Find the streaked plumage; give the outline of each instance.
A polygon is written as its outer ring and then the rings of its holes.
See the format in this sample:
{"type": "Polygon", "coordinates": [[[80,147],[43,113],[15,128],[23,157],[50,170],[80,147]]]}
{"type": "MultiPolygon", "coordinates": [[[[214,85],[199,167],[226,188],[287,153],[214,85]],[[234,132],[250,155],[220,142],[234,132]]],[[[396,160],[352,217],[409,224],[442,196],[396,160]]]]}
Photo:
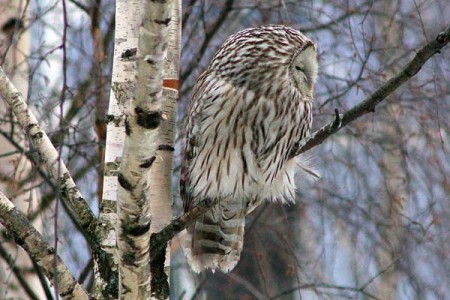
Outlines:
{"type": "Polygon", "coordinates": [[[312,91],[317,75],[318,66],[315,47],[312,41],[299,32],[289,27],[273,25],[243,30],[230,37],[217,52],[206,71],[200,76],[194,88],[191,105],[187,117],[187,133],[184,157],[181,174],[181,195],[186,212],[200,201],[207,198],[218,200],[218,204],[187,229],[185,252],[192,269],[198,272],[208,268],[230,272],[238,263],[243,244],[245,216],[264,200],[287,202],[294,202],[295,192],[294,178],[297,161],[289,158],[289,153],[294,144],[307,136],[310,132],[312,119],[312,91]]]}

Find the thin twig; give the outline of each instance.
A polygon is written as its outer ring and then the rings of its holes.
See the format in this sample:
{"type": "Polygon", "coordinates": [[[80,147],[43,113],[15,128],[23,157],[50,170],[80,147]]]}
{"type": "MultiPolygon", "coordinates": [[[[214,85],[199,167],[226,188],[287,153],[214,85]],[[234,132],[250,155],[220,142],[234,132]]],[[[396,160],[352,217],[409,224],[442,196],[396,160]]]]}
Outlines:
{"type": "Polygon", "coordinates": [[[22,276],[23,272],[16,264],[16,259],[11,256],[6,250],[0,242],[0,256],[8,265],[10,269],[14,274],[17,280],[29,298],[30,299],[34,300],[34,299],[38,300],[39,298],[35,293],[36,288],[31,288],[26,279],[23,275],[22,276]]]}
{"type": "Polygon", "coordinates": [[[284,297],[300,289],[330,289],[346,291],[350,291],[356,293],[360,293],[365,296],[371,299],[377,300],[381,300],[381,299],[367,292],[362,289],[357,287],[349,286],[338,285],[326,283],[313,283],[309,284],[306,284],[286,290],[270,298],[272,299],[270,300],[286,298],[284,297]]]}
{"type": "Polygon", "coordinates": [[[299,143],[298,147],[297,147],[291,151],[290,157],[294,157],[322,143],[332,135],[344,127],[351,122],[370,112],[375,112],[375,107],[388,96],[404,83],[418,73],[423,65],[435,54],[440,52],[442,48],[446,46],[450,41],[450,27],[438,34],[438,35],[435,39],[428,43],[418,51],[413,59],[395,76],[389,80],[371,95],[359,104],[354,107],[343,114],[340,126],[337,126],[336,119],[331,122],[317,131],[311,134],[309,138],[303,142],[299,143]]]}
{"type": "MultiPolygon", "coordinates": [[[[203,42],[197,54],[197,58],[201,58],[204,54],[208,48],[212,39],[212,37],[216,34],[227,19],[229,15],[233,10],[234,0],[227,0],[224,4],[222,9],[220,15],[216,18],[214,23],[208,26],[208,30],[205,30],[205,37],[203,42]]],[[[195,69],[198,65],[201,59],[194,59],[193,62],[183,74],[181,74],[181,82],[185,81],[195,69]]]]}

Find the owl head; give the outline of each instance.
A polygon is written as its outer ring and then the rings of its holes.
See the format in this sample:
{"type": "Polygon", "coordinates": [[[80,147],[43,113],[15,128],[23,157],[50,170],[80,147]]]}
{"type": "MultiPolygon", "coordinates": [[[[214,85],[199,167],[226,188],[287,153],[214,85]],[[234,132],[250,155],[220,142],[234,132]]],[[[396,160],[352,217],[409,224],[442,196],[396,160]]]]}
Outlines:
{"type": "Polygon", "coordinates": [[[306,45],[306,46],[300,49],[293,57],[292,61],[289,65],[290,76],[295,83],[297,89],[305,93],[308,98],[312,98],[312,94],[315,83],[317,79],[318,69],[318,63],[315,45],[310,41],[306,45]]]}
{"type": "Polygon", "coordinates": [[[311,40],[300,32],[292,28],[280,25],[269,25],[247,29],[233,35],[224,43],[207,68],[218,76],[231,81],[236,86],[256,90],[267,90],[272,85],[276,85],[282,88],[294,88],[305,99],[312,99],[312,90],[317,79],[318,63],[315,45],[311,40]]]}

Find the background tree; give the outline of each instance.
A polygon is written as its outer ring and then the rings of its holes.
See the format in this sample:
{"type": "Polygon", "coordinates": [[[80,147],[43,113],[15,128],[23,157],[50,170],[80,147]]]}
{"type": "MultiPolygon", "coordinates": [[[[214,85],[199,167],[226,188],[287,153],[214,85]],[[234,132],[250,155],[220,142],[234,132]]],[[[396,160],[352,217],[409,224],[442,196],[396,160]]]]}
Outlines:
{"type": "MultiPolygon", "coordinates": [[[[229,299],[443,299],[449,292],[446,282],[450,279],[448,247],[450,223],[446,217],[450,210],[448,198],[450,166],[448,162],[450,105],[449,77],[450,53],[446,48],[424,65],[419,73],[377,106],[375,111],[346,126],[320,146],[310,151],[323,179],[312,183],[301,182],[296,206],[264,205],[250,216],[242,258],[236,270],[229,274],[205,273],[198,276],[189,271],[175,239],[172,243],[171,293],[174,299],[208,298],[229,299]]],[[[315,41],[318,47],[321,68],[315,94],[315,129],[333,120],[335,107],[342,113],[359,103],[401,70],[424,44],[434,41],[438,33],[449,27],[450,9],[444,0],[420,1],[236,1],[225,0],[207,1],[185,0],[183,4],[183,44],[181,62],[178,138],[183,135],[183,118],[193,85],[223,41],[239,29],[271,23],[285,24],[301,30],[315,41]]],[[[113,1],[67,1],[32,1],[24,30],[32,33],[29,66],[28,103],[56,146],[82,193],[96,216],[102,192],[102,156],[105,129],[102,121],[110,89],[115,12],[113,1]]],[[[72,274],[89,291],[93,291],[94,270],[88,238],[64,201],[54,201],[64,198],[33,147],[28,151],[14,146],[16,152],[26,154],[39,174],[39,186],[42,192],[38,207],[25,212],[29,220],[42,219],[44,226],[40,231],[56,249],[72,274]]],[[[175,197],[174,215],[181,215],[180,199],[175,197]]],[[[0,284],[10,292],[12,274],[0,284]]],[[[176,178],[172,192],[178,196],[176,178]]],[[[2,157],[9,157],[11,152],[3,152],[2,157]]],[[[173,165],[178,170],[179,159],[173,165]]],[[[48,282],[42,284],[48,291],[48,282]]],[[[4,231],[2,236],[11,239],[4,231]]]]}
{"type": "MultiPolygon", "coordinates": [[[[24,134],[21,130],[16,130],[15,119],[11,111],[3,100],[0,104],[0,111],[2,115],[0,123],[0,153],[4,154],[0,158],[0,188],[23,212],[32,211],[38,209],[39,189],[35,186],[38,182],[37,173],[32,169],[32,165],[25,152],[29,150],[28,143],[24,134]]],[[[1,26],[0,41],[0,64],[20,91],[26,97],[28,89],[28,76],[29,70],[27,62],[30,49],[30,40],[29,31],[25,30],[30,6],[20,2],[0,1],[0,22],[1,26]]],[[[39,297],[44,297],[44,290],[40,288],[39,277],[35,274],[26,270],[34,267],[32,262],[25,251],[5,236],[0,236],[0,243],[0,282],[5,283],[0,285],[0,298],[18,297],[35,299],[39,297]]],[[[35,218],[33,225],[37,228],[41,228],[41,220],[35,218]]]]}

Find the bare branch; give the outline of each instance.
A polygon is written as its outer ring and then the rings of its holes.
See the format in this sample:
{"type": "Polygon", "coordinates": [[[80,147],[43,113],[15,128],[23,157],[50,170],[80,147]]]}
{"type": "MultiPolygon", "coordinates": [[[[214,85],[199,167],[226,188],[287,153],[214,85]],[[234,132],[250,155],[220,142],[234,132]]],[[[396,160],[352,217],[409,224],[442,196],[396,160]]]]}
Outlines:
{"type": "Polygon", "coordinates": [[[206,200],[201,202],[196,206],[186,213],[175,219],[167,226],[159,232],[152,234],[150,244],[150,252],[153,260],[154,255],[157,255],[157,251],[158,252],[164,251],[166,245],[173,237],[184,229],[190,224],[202,215],[212,207],[216,201],[206,200]]]}
{"type": "Polygon", "coordinates": [[[421,68],[433,55],[437,53],[450,42],[450,26],[448,29],[438,34],[436,38],[428,43],[418,51],[413,59],[395,76],[389,80],[382,86],[366,99],[345,113],[342,117],[341,124],[337,124],[335,120],[310,135],[310,137],[304,141],[299,143],[298,147],[294,148],[291,152],[290,157],[294,157],[322,143],[332,135],[351,122],[370,112],[374,112],[377,105],[396,90],[400,86],[419,72],[421,68]]]}
{"type": "Polygon", "coordinates": [[[332,289],[344,291],[350,291],[355,293],[359,293],[370,299],[378,300],[382,300],[381,299],[367,292],[362,288],[340,285],[325,283],[312,283],[310,284],[306,284],[290,289],[272,297],[271,299],[280,299],[291,293],[300,289],[332,289]]]}
{"type": "Polygon", "coordinates": [[[78,282],[74,278],[59,256],[56,254],[54,249],[48,246],[39,232],[30,224],[26,218],[10,201],[0,190],[0,221],[14,238],[17,244],[21,246],[43,270],[48,279],[52,282],[56,280],[58,287],[58,291],[63,299],[89,299],[87,294],[78,282]]]}
{"type": "MultiPolygon", "coordinates": [[[[203,42],[197,54],[197,58],[202,58],[205,53],[211,41],[213,36],[217,33],[220,28],[225,22],[231,11],[232,13],[234,0],[227,0],[224,4],[224,6],[220,14],[212,25],[208,26],[208,30],[205,33],[205,37],[203,42]]],[[[200,59],[195,59],[189,67],[181,76],[181,80],[182,82],[186,80],[198,65],[200,59]]]]}
{"type": "Polygon", "coordinates": [[[91,210],[78,189],[69,173],[65,164],[61,160],[61,171],[58,175],[58,151],[54,148],[47,135],[41,128],[33,114],[29,109],[22,96],[6,75],[0,66],[0,94],[4,100],[8,103],[16,116],[20,124],[30,138],[40,157],[46,164],[51,175],[59,181],[61,192],[69,205],[76,215],[79,222],[85,232],[91,241],[94,240],[95,217],[91,210]]]}
{"type": "Polygon", "coordinates": [[[31,140],[40,157],[45,163],[49,171],[53,178],[57,179],[61,189],[61,193],[75,214],[81,227],[85,232],[92,247],[95,248],[95,238],[96,218],[70,175],[65,164],[59,158],[58,152],[52,144],[46,133],[42,130],[33,114],[29,109],[21,94],[11,82],[0,66],[0,94],[4,100],[8,103],[18,120],[21,126],[25,131],[27,135],[31,140]],[[60,164],[60,172],[59,172],[58,164],[60,164]]]}
{"type": "Polygon", "coordinates": [[[105,50],[102,32],[100,26],[100,22],[101,12],[100,7],[101,1],[97,0],[92,4],[91,21],[91,35],[93,40],[94,52],[94,60],[92,68],[93,69],[95,84],[95,127],[99,142],[97,150],[98,159],[101,165],[100,167],[100,171],[97,178],[97,194],[99,203],[101,202],[103,191],[103,180],[104,158],[106,139],[106,124],[104,120],[107,110],[107,104],[106,91],[104,87],[106,82],[105,77],[103,74],[103,64],[105,57],[105,50]]]}
{"type": "MultiPolygon", "coordinates": [[[[101,262],[102,266],[99,269],[102,276],[105,280],[113,286],[116,282],[110,279],[117,276],[116,272],[111,269],[112,261],[111,256],[107,253],[103,252],[99,245],[96,232],[98,223],[96,218],[70,175],[64,162],[60,161],[58,153],[45,132],[40,127],[37,120],[29,109],[22,96],[11,82],[0,66],[0,95],[10,106],[22,127],[33,144],[41,159],[46,165],[50,173],[57,181],[63,198],[74,213],[79,224],[83,231],[92,250],[101,262]]],[[[117,286],[109,288],[108,291],[116,290],[117,286]]]]}
{"type": "Polygon", "coordinates": [[[72,3],[87,14],[89,14],[90,10],[88,6],[84,4],[79,1],[75,0],[70,0],[68,1],[72,3]]]}

